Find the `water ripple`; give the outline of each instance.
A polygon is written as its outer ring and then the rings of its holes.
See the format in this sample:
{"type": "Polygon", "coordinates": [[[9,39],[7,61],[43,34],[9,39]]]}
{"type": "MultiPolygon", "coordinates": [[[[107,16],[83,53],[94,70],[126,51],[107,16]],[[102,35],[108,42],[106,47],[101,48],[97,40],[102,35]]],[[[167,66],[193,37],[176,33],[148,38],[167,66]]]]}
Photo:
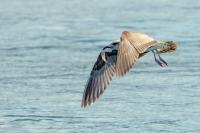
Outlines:
{"type": "Polygon", "coordinates": [[[82,119],[83,117],[67,116],[59,116],[45,115],[47,116],[43,115],[4,115],[4,117],[8,117],[17,118],[17,117],[22,118],[46,118],[44,119],[48,118],[47,119],[49,118],[54,119],[55,118],[59,118],[63,119],[64,118],[71,119],[75,118],[78,119],[82,119]]]}

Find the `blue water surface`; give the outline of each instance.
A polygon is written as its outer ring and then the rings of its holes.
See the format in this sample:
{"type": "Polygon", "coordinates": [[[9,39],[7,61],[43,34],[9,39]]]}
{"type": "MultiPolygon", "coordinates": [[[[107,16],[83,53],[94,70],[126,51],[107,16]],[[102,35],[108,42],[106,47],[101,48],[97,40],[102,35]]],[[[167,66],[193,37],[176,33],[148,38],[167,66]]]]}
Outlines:
{"type": "Polygon", "coordinates": [[[200,48],[200,0],[89,0],[5,0],[1,0],[0,3],[0,132],[5,133],[123,133],[200,133],[200,48]],[[99,53],[103,47],[113,41],[118,39],[124,30],[143,32],[159,40],[175,40],[178,44],[178,48],[176,52],[163,55],[162,57],[168,62],[169,67],[161,68],[154,61],[152,54],[149,54],[138,61],[130,72],[124,77],[120,79],[114,78],[112,83],[101,97],[91,106],[85,109],[81,108],[80,105],[85,84],[89,76],[90,71],[99,53]]]}

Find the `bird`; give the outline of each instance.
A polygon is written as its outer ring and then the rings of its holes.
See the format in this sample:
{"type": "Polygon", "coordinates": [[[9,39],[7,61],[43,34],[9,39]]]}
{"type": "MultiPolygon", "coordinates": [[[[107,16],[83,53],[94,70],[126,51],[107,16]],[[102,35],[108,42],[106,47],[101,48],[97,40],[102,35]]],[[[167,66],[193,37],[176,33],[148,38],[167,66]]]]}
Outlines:
{"type": "Polygon", "coordinates": [[[161,67],[168,66],[168,64],[160,55],[160,54],[169,52],[173,52],[176,51],[177,46],[176,42],[172,41],[160,41],[153,38],[143,33],[137,32],[123,31],[122,33],[119,41],[115,41],[108,45],[104,47],[98,56],[98,57],[92,69],[88,80],[87,81],[83,95],[81,103],[81,107],[85,107],[96,101],[99,97],[105,90],[110,83],[112,79],[114,76],[118,77],[122,77],[133,67],[137,60],[145,55],[150,52],[152,52],[153,53],[155,62],[161,67]]]}

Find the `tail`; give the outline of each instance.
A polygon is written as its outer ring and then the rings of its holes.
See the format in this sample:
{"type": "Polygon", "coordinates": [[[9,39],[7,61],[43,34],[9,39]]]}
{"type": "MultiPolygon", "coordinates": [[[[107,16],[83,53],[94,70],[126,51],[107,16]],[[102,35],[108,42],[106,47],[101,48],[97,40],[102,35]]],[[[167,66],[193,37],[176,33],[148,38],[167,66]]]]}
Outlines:
{"type": "Polygon", "coordinates": [[[159,54],[160,53],[172,52],[176,51],[177,46],[175,42],[172,41],[168,41],[167,43],[166,41],[164,47],[158,50],[159,54]]]}

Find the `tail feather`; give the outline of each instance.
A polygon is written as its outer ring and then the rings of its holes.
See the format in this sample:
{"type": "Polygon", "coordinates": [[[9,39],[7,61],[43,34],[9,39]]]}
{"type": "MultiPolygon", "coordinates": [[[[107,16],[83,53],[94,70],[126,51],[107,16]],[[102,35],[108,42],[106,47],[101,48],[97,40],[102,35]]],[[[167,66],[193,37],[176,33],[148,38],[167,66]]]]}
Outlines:
{"type": "Polygon", "coordinates": [[[161,49],[159,49],[159,53],[173,52],[176,51],[177,46],[175,42],[171,41],[169,41],[165,43],[167,45],[161,49]]]}

